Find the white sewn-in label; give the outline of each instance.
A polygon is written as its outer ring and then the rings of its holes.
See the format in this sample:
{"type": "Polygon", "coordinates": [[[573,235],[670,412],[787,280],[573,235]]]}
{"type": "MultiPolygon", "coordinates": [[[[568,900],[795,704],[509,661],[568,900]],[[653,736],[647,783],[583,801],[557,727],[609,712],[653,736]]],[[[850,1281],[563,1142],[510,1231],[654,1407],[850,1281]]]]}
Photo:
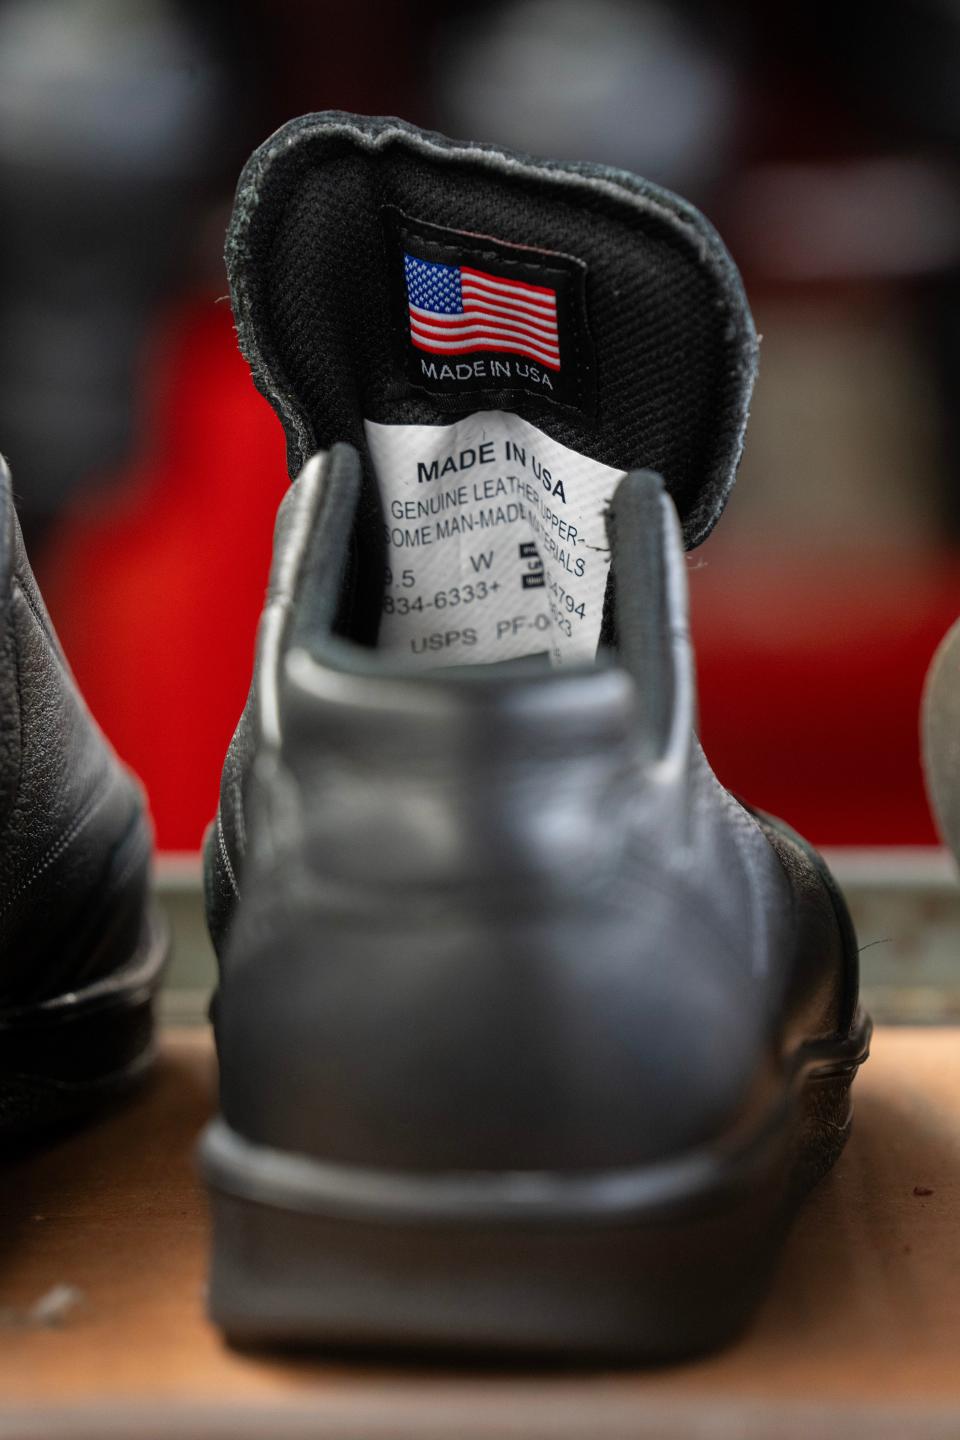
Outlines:
{"type": "Polygon", "coordinates": [[[596,655],[610,558],[604,511],[624,473],[563,446],[521,418],[507,412],[486,410],[448,425],[388,425],[365,420],[367,440],[380,487],[385,518],[388,573],[379,643],[431,665],[495,662],[547,651],[555,664],[589,661],[596,655]]]}

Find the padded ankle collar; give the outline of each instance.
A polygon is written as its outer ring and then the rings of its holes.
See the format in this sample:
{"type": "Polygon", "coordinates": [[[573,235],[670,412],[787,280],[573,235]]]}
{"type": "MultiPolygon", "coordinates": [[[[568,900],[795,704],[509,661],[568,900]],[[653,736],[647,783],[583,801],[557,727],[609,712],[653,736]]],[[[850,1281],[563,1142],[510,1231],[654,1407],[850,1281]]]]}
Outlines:
{"type": "MultiPolygon", "coordinates": [[[[618,469],[652,468],[661,474],[678,510],[688,548],[704,539],[719,516],[735,477],[756,365],[756,336],[737,270],[712,226],[686,202],[624,172],[598,166],[541,161],[488,146],[453,142],[398,121],[327,112],[294,119],[257,150],[241,174],[227,245],[227,262],[240,340],[257,382],[286,427],[292,475],[314,451],[347,439],[366,457],[363,419],[389,424],[438,424],[488,407],[512,410],[561,443],[618,469]],[[527,355],[457,354],[443,380],[444,353],[423,356],[411,339],[404,255],[410,252],[459,284],[460,265],[478,267],[500,282],[512,276],[557,297],[559,365],[538,367],[527,355]]],[[[370,465],[362,510],[377,514],[370,465]]]]}

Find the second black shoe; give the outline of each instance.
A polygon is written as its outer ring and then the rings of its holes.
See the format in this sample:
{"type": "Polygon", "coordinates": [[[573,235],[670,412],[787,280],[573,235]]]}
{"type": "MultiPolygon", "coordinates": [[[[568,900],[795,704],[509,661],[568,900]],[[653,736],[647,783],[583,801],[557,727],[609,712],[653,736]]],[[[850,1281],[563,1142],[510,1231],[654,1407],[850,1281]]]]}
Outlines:
{"type": "Polygon", "coordinates": [[[286,425],[295,468],[313,450],[282,506],[251,694],[225,764],[219,813],[205,850],[208,915],[223,967],[214,1009],[222,1107],[202,1146],[214,1212],[211,1313],[233,1341],[390,1345],[670,1358],[714,1346],[739,1330],[763,1289],[801,1195],[836,1159],[849,1130],[849,1088],[870,1031],[857,1003],[857,946],[844,903],[819,856],[783,825],[741,806],[714,778],[697,740],[683,549],[708,533],[733,479],[753,373],[755,337],[735,270],[710,226],[680,201],[619,173],[547,164],[425,135],[401,124],[326,114],[294,123],[256,154],[241,182],[228,252],[242,343],[286,425]]]}
{"type": "Polygon", "coordinates": [[[7,467],[0,456],[0,1136],[23,1135],[72,1120],[128,1089],[145,1071],[153,1055],[153,1003],[168,949],[166,930],[150,907],[148,891],[152,838],[141,789],[117,759],[84,705],[52,628],[25,554],[7,467]]]}

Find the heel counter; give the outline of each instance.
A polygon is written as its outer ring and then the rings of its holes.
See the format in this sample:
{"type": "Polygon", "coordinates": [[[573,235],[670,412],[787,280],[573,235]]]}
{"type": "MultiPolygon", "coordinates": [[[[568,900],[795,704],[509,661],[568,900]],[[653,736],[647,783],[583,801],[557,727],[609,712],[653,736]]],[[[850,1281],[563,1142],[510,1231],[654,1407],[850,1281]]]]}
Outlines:
{"type": "MultiPolygon", "coordinates": [[[[638,744],[636,687],[625,671],[611,667],[574,675],[540,674],[534,679],[466,677],[416,681],[339,674],[295,651],[290,660],[284,739],[276,776],[265,766],[262,794],[275,813],[265,826],[250,825],[275,846],[291,831],[290,855],[330,883],[369,889],[371,898],[411,887],[423,893],[514,891],[525,884],[569,886],[580,869],[586,880],[616,853],[621,830],[618,799],[643,788],[646,760],[638,744]]],[[[653,804],[657,787],[647,786],[653,804]]]]}
{"type": "Polygon", "coordinates": [[[230,974],[216,1008],[223,1109],[230,1126],[257,1143],[350,1163],[400,1168],[525,1170],[590,1168],[640,1163],[674,1153],[724,1132],[751,1100],[763,1051],[762,1020],[716,935],[680,904],[649,890],[638,905],[567,906],[547,916],[435,909],[431,915],[346,920],[320,908],[263,911],[231,941],[230,974]]]}
{"type": "Polygon", "coordinates": [[[752,1084],[759,1022],[743,957],[732,955],[694,887],[657,870],[665,836],[685,823],[685,787],[638,761],[628,687],[611,671],[616,704],[589,717],[535,713],[550,685],[509,719],[495,706],[459,719],[362,714],[291,723],[286,756],[260,766],[254,777],[243,902],[227,946],[217,1020],[224,1113],[234,1130],[261,1144],[362,1164],[444,1168],[574,1168],[631,1163],[691,1144],[726,1124],[752,1084]]]}

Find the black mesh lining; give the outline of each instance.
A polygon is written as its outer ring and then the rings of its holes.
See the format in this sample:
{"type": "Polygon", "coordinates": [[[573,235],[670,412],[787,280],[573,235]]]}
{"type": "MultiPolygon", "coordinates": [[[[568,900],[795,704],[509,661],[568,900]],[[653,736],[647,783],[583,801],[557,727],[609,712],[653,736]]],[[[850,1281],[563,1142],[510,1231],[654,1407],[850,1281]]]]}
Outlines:
{"type": "MultiPolygon", "coordinates": [[[[702,541],[720,513],[737,465],[755,368],[756,336],[735,267],[709,224],[683,201],[616,171],[531,161],[484,147],[462,147],[394,121],[370,120],[333,113],[294,120],[255,153],[241,177],[226,252],[240,340],[258,385],[278,410],[287,430],[291,473],[316,449],[347,439],[365,456],[363,418],[389,423],[444,423],[482,407],[470,396],[453,412],[407,385],[397,361],[390,274],[398,258],[388,253],[381,208],[391,204],[417,220],[577,256],[587,264],[587,315],[596,355],[598,406],[595,418],[557,409],[533,395],[512,395],[506,406],[566,445],[620,469],[651,468],[662,474],[680,514],[688,547],[702,541]]],[[[368,482],[362,511],[368,527],[377,512],[376,487],[368,482]]],[[[373,529],[361,552],[374,549],[373,529]]]]}

